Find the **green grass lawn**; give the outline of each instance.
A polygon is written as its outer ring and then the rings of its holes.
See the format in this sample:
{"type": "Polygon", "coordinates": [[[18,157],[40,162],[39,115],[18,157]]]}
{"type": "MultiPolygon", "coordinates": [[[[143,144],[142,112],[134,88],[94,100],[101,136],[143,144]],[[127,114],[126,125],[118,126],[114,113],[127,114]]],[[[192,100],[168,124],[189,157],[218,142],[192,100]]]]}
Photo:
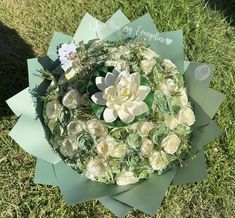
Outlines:
{"type": "MultiPolygon", "coordinates": [[[[53,217],[114,217],[98,201],[92,201],[75,206],[66,206],[57,188],[48,186],[36,185],[33,182],[35,159],[22,150],[8,135],[9,132],[16,122],[16,118],[4,102],[8,98],[27,86],[27,73],[26,58],[44,55],[54,31],[58,31],[73,35],[86,11],[104,22],[119,8],[132,20],[149,11],[160,31],[169,31],[182,29],[184,33],[185,58],[199,62],[211,63],[215,65],[215,74],[211,86],[225,94],[226,98],[216,115],[215,120],[223,130],[223,135],[205,147],[209,176],[207,180],[193,184],[170,187],[158,212],[158,217],[235,217],[235,87],[235,34],[234,21],[230,20],[234,17],[235,7],[232,1],[211,1],[207,3],[201,0],[107,0],[103,1],[99,0],[0,0],[0,7],[0,148],[0,217],[53,217]]],[[[141,212],[137,210],[128,213],[127,217],[148,217],[141,212]]]]}

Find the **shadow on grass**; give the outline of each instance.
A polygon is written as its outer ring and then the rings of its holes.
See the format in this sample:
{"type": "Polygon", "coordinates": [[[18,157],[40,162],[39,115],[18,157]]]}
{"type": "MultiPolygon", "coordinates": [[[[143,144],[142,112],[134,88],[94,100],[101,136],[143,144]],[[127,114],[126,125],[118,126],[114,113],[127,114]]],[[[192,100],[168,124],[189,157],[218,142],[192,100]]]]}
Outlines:
{"type": "Polygon", "coordinates": [[[235,0],[208,0],[209,5],[213,10],[222,11],[224,14],[226,18],[226,19],[231,26],[235,26],[235,0]]]}
{"type": "Polygon", "coordinates": [[[10,109],[5,102],[9,98],[16,94],[28,86],[27,65],[27,58],[30,58],[34,56],[34,53],[30,45],[21,38],[15,30],[10,28],[6,26],[0,21],[0,119],[4,116],[12,115],[13,114],[10,109]]]}

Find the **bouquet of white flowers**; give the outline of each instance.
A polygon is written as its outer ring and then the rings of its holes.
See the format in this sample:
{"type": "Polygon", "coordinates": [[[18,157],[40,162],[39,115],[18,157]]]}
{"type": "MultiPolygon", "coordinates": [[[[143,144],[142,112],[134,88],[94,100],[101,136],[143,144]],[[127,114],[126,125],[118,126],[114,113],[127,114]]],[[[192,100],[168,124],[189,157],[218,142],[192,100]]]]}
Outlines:
{"type": "Polygon", "coordinates": [[[15,127],[10,131],[10,136],[28,152],[37,157],[35,179],[36,183],[55,185],[59,186],[66,202],[70,204],[74,204],[93,199],[98,199],[109,209],[119,217],[123,216],[133,207],[151,215],[155,214],[169,185],[179,184],[201,180],[206,177],[206,168],[203,146],[220,135],[221,131],[212,119],[223,99],[222,94],[209,88],[209,83],[212,77],[213,69],[211,65],[184,61],[182,31],[159,33],[148,14],[131,22],[118,10],[105,24],[86,14],[73,38],[60,33],[55,33],[49,46],[47,57],[28,59],[29,79],[29,87],[7,101],[16,115],[21,116],[15,127]]]}

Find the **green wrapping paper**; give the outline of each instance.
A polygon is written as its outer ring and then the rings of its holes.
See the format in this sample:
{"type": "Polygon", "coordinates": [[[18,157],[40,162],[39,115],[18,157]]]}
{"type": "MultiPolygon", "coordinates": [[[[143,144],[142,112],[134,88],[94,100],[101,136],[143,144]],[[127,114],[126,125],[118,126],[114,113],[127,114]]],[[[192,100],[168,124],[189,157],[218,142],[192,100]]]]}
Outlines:
{"type": "Polygon", "coordinates": [[[28,60],[29,81],[29,87],[14,96],[7,101],[9,106],[19,119],[16,125],[9,134],[23,149],[37,158],[34,182],[40,184],[45,184],[59,187],[66,203],[71,204],[75,204],[94,199],[98,199],[103,205],[118,217],[124,217],[132,208],[136,208],[152,216],[156,213],[161,204],[165,193],[169,185],[174,185],[197,182],[207,178],[206,162],[203,150],[203,146],[213,140],[221,134],[221,130],[212,119],[224,99],[224,95],[208,87],[213,76],[213,66],[209,64],[203,64],[192,62],[184,61],[183,44],[183,36],[182,31],[178,31],[159,33],[149,14],[143,16],[132,22],[131,23],[119,9],[105,24],[93,17],[87,13],[82,20],[73,38],[72,37],[61,33],[55,32],[53,36],[48,49],[47,56],[28,60]],[[122,36],[124,31],[126,37],[131,37],[135,40],[143,38],[148,42],[151,48],[159,54],[163,58],[167,58],[173,61],[176,65],[180,73],[184,74],[185,83],[191,100],[196,118],[196,122],[193,127],[193,132],[191,136],[192,147],[196,155],[192,160],[189,156],[185,161],[187,166],[168,171],[161,175],[154,174],[148,180],[132,185],[120,187],[115,185],[108,185],[90,181],[75,171],[63,162],[58,154],[53,150],[46,137],[45,131],[37,112],[41,110],[41,106],[37,104],[37,96],[31,95],[36,89],[39,95],[45,91],[45,87],[42,80],[39,76],[43,69],[55,69],[58,65],[57,47],[64,42],[69,43],[72,39],[76,43],[82,40],[86,43],[91,40],[98,38],[106,40],[119,40],[122,36]],[[26,104],[20,104],[23,100],[26,104]],[[27,137],[30,131],[31,137],[27,137]]]}

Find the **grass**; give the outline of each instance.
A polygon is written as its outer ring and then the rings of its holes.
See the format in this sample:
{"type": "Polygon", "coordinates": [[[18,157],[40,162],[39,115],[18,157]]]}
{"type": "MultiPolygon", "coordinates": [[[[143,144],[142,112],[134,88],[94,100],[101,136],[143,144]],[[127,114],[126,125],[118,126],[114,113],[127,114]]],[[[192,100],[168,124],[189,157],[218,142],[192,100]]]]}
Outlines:
{"type": "MultiPolygon", "coordinates": [[[[160,31],[169,31],[183,28],[184,36],[185,55],[186,59],[215,64],[215,74],[211,86],[227,95],[226,98],[216,115],[215,119],[224,132],[222,136],[205,147],[209,176],[207,180],[193,184],[170,187],[158,212],[158,217],[235,217],[235,158],[235,83],[234,79],[235,71],[235,31],[233,18],[235,9],[233,1],[211,1],[207,3],[201,0],[138,0],[133,1],[123,0],[114,1],[110,0],[27,0],[1,0],[0,5],[0,128],[0,218],[15,217],[100,217],[114,217],[98,201],[92,201],[74,206],[66,206],[61,197],[58,188],[48,186],[36,185],[33,182],[35,159],[26,153],[7,135],[16,122],[16,118],[4,102],[8,98],[27,86],[27,77],[26,58],[37,56],[45,54],[52,35],[54,31],[60,31],[72,35],[75,31],[84,14],[88,12],[99,19],[104,21],[112,15],[119,7],[132,20],[147,12],[151,14],[157,26],[160,31]]],[[[139,211],[134,210],[126,217],[148,217],[139,211]]]]}

